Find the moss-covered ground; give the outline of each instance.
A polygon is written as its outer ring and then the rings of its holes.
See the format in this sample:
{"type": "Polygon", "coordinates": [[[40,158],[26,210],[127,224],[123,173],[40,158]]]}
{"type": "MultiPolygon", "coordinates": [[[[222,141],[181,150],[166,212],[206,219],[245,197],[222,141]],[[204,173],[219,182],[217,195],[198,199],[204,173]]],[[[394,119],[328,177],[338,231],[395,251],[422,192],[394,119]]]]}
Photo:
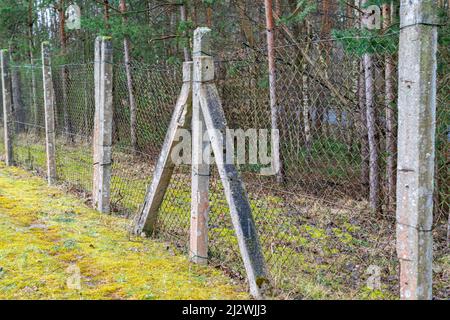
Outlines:
{"type": "MultiPolygon", "coordinates": [[[[395,217],[380,217],[371,213],[366,202],[341,195],[330,201],[314,197],[300,189],[293,193],[280,192],[270,188],[270,184],[247,176],[246,182],[253,181],[257,183],[247,184],[251,206],[273,284],[276,289],[273,294],[278,298],[325,299],[393,299],[398,296],[398,263],[395,250],[395,217]]],[[[211,202],[209,228],[210,249],[209,253],[210,261],[236,278],[243,278],[244,272],[235,235],[221,185],[216,176],[211,178],[211,202]]],[[[112,200],[115,213],[124,216],[134,213],[143,200],[146,188],[152,174],[152,161],[133,156],[116,148],[113,155],[112,200]]],[[[161,208],[158,223],[158,237],[175,245],[186,252],[188,241],[190,206],[190,169],[181,167],[176,169],[161,208]]],[[[92,179],[92,163],[89,144],[68,145],[59,140],[57,156],[59,182],[89,193],[92,179]]],[[[435,230],[435,256],[434,293],[437,298],[448,298],[450,270],[448,251],[442,245],[445,241],[445,224],[437,223],[435,230]]],[[[17,140],[15,155],[20,165],[45,175],[45,151],[43,142],[27,139],[17,140]]]]}
{"type": "Polygon", "coordinates": [[[146,239],[130,239],[127,230],[130,221],[112,216],[102,215],[90,209],[79,199],[64,194],[63,190],[53,187],[48,187],[41,178],[33,177],[22,169],[6,167],[0,162],[0,299],[232,299],[249,298],[243,289],[218,270],[210,267],[202,267],[192,264],[183,256],[178,254],[166,244],[146,239]]]}

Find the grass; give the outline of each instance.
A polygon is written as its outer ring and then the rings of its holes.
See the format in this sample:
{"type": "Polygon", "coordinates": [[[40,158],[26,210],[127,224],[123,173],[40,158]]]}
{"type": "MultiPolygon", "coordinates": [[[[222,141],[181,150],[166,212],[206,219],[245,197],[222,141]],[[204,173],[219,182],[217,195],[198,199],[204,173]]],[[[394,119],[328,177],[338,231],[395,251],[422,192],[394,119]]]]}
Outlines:
{"type": "Polygon", "coordinates": [[[7,168],[0,162],[0,267],[0,299],[239,299],[248,298],[242,287],[236,285],[219,270],[208,267],[202,267],[189,263],[185,257],[177,254],[164,243],[146,239],[129,239],[127,228],[129,221],[118,217],[101,215],[85,206],[80,199],[65,195],[61,189],[47,187],[44,181],[18,168],[7,168]],[[80,278],[80,287],[76,286],[80,278]]]}

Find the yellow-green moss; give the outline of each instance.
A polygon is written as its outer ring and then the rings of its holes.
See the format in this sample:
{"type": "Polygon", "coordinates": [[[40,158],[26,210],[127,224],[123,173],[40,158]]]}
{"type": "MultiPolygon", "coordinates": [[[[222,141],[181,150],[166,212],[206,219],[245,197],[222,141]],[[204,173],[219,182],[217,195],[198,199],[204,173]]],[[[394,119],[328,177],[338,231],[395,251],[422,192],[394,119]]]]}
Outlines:
{"type": "MultiPolygon", "coordinates": [[[[282,195],[270,192],[254,194],[249,189],[250,204],[272,279],[276,287],[281,289],[280,297],[351,299],[356,298],[378,298],[373,294],[368,294],[364,289],[368,275],[364,271],[371,265],[380,266],[384,279],[397,275],[396,260],[386,258],[386,248],[392,249],[392,243],[387,243],[386,233],[380,239],[379,230],[388,230],[389,226],[373,228],[371,223],[363,224],[365,207],[365,201],[343,200],[335,204],[323,203],[319,200],[301,196],[293,196],[288,202],[282,195]]],[[[245,274],[228,208],[220,180],[214,180],[211,186],[210,228],[209,232],[211,261],[227,267],[233,271],[245,274]]],[[[137,206],[142,203],[147,185],[151,178],[152,169],[149,163],[115,149],[113,155],[112,201],[115,206],[128,212],[136,212],[137,206]]],[[[162,205],[158,223],[159,236],[164,239],[175,240],[176,244],[186,245],[190,220],[190,171],[178,168],[172,179],[162,205]]],[[[92,184],[91,146],[85,144],[69,145],[59,140],[57,153],[59,166],[58,171],[60,181],[89,192],[92,184]]],[[[15,151],[20,157],[22,167],[28,160],[31,168],[45,169],[45,151],[43,142],[21,139],[15,151]]],[[[49,219],[70,228],[79,227],[79,218],[74,222],[74,214],[68,208],[66,213],[62,208],[60,215],[54,215],[49,219]]],[[[70,254],[75,250],[66,250],[68,246],[83,247],[83,243],[63,242],[55,243],[53,253],[63,255],[70,260],[70,254]]],[[[79,231],[96,238],[98,230],[94,228],[79,231]]],[[[98,250],[109,250],[115,243],[98,244],[98,250]]],[[[23,224],[29,223],[29,217],[19,214],[17,219],[21,219],[23,224]]],[[[121,283],[126,283],[130,277],[118,275],[121,283]]],[[[391,285],[386,290],[395,293],[396,287],[391,285]]],[[[145,298],[155,298],[152,293],[145,298]]],[[[107,290],[115,290],[116,284],[107,290]]]]}
{"type": "Polygon", "coordinates": [[[0,299],[234,299],[249,298],[242,288],[235,284],[218,270],[191,264],[184,256],[175,255],[168,250],[164,244],[149,240],[136,239],[130,240],[127,231],[128,221],[114,217],[102,215],[86,207],[81,200],[63,194],[62,190],[47,187],[43,180],[32,177],[21,169],[7,168],[0,162],[0,268],[0,299]],[[69,289],[66,283],[71,274],[69,266],[76,266],[81,272],[81,290],[69,289]]]}

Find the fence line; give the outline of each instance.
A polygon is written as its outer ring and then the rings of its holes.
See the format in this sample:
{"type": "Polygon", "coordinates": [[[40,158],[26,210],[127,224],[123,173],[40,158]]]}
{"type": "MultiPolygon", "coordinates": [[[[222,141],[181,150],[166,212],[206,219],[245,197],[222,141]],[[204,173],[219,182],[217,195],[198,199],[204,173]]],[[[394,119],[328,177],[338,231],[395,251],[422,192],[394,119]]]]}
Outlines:
{"type": "MultiPolygon", "coordinates": [[[[280,185],[273,177],[260,175],[260,165],[240,164],[240,172],[245,182],[260,239],[276,294],[288,298],[339,298],[394,297],[398,291],[398,265],[395,252],[395,203],[389,202],[392,197],[392,189],[387,178],[389,161],[396,160],[396,153],[388,146],[387,115],[392,112],[396,131],[397,107],[395,101],[386,104],[385,94],[386,82],[384,70],[387,55],[397,55],[389,43],[375,43],[383,49],[372,53],[374,67],[371,91],[374,95],[376,148],[379,157],[377,163],[369,163],[366,110],[360,94],[366,83],[360,75],[361,54],[348,38],[338,40],[308,41],[301,44],[307,51],[299,53],[298,44],[288,44],[275,47],[279,117],[280,153],[285,181],[280,185]],[[379,171],[379,194],[380,210],[374,214],[369,205],[369,168],[376,165],[379,171]],[[380,280],[374,289],[366,284],[374,265],[380,280]]],[[[111,212],[131,217],[143,203],[146,188],[151,180],[182,82],[180,66],[152,66],[134,60],[131,65],[137,109],[137,151],[131,144],[130,115],[125,64],[113,62],[113,88],[111,212]]],[[[92,192],[93,167],[92,152],[95,113],[94,60],[86,63],[52,65],[55,103],[56,171],[58,182],[89,196],[92,192]]],[[[261,52],[246,49],[218,57],[216,64],[216,82],[223,102],[226,119],[231,128],[250,129],[271,129],[266,58],[261,52]]],[[[30,66],[13,66],[21,84],[22,103],[14,106],[15,121],[14,158],[18,164],[41,174],[46,175],[45,130],[43,88],[41,72],[35,72],[37,103],[33,111],[32,73],[30,66]]],[[[448,48],[439,47],[436,165],[435,219],[433,227],[435,242],[435,261],[443,257],[446,246],[446,216],[448,212],[448,123],[449,61],[448,48]]],[[[209,262],[238,278],[243,278],[244,271],[217,168],[212,165],[210,178],[209,241],[209,262]]],[[[191,175],[189,165],[176,166],[161,207],[154,236],[170,241],[183,251],[188,251],[190,221],[191,175]]],[[[445,297],[447,289],[435,284],[435,296],[445,297]]],[[[395,64],[391,79],[393,88],[397,86],[397,72],[395,64]]],[[[435,279],[448,277],[444,269],[434,274],[435,279]]],[[[35,65],[34,70],[42,70],[41,66],[35,65]]],[[[398,37],[390,34],[383,39],[398,37]]]]}

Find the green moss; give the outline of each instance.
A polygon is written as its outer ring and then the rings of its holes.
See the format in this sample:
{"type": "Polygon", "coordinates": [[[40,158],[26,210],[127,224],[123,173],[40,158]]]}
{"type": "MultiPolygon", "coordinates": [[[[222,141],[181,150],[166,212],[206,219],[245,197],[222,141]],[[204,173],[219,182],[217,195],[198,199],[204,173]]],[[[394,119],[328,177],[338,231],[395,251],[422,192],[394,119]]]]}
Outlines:
{"type": "Polygon", "coordinates": [[[333,228],[332,230],[335,236],[343,243],[349,245],[353,243],[353,238],[349,233],[345,232],[338,228],[333,228]]]}
{"type": "Polygon", "coordinates": [[[190,264],[186,257],[170,254],[164,244],[149,240],[129,240],[127,230],[128,221],[116,217],[101,215],[85,206],[80,200],[63,194],[61,190],[54,188],[48,188],[43,180],[32,177],[21,169],[6,168],[0,163],[0,210],[2,214],[0,221],[0,254],[2,270],[0,276],[0,299],[7,299],[239,299],[248,297],[242,288],[236,287],[219,270],[190,264]],[[74,275],[72,265],[80,270],[81,289],[70,289],[67,285],[67,280],[74,275]]]}
{"type": "Polygon", "coordinates": [[[366,286],[361,288],[361,291],[359,296],[361,299],[374,300],[389,300],[398,299],[397,297],[388,292],[384,290],[378,289],[372,289],[366,286]]]}
{"type": "Polygon", "coordinates": [[[326,239],[327,237],[326,231],[323,229],[319,228],[309,225],[305,225],[304,228],[311,237],[312,239],[321,240],[326,239]]]}

